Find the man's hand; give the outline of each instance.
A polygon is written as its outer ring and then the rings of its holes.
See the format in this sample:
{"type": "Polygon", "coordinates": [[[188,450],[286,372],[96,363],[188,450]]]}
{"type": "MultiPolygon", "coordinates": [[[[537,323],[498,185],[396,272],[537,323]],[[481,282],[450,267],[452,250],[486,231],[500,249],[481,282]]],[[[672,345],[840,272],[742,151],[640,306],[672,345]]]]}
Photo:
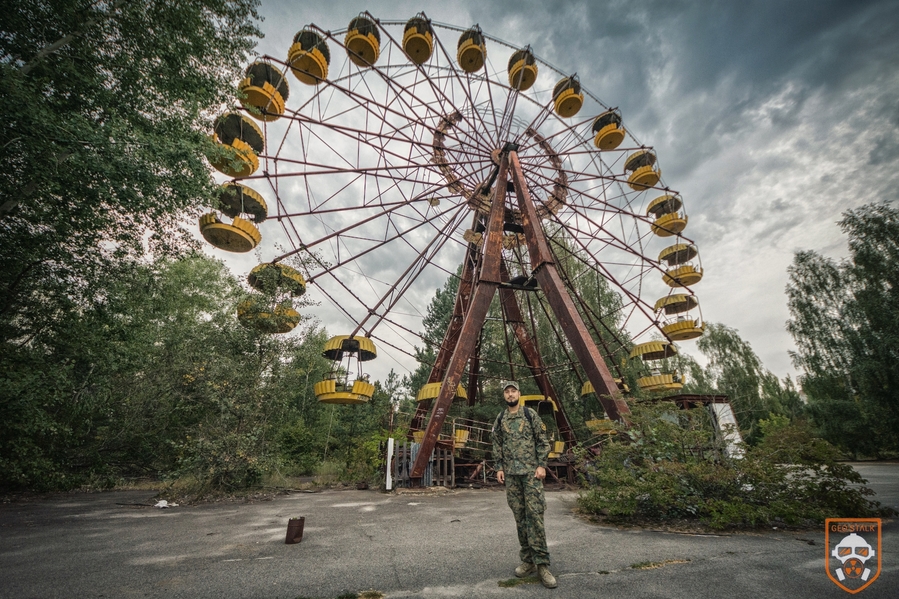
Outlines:
{"type": "Polygon", "coordinates": [[[535,473],[535,478],[541,480],[545,479],[546,475],[546,471],[544,467],[537,466],[535,473]]]}
{"type": "Polygon", "coordinates": [[[501,471],[497,471],[496,476],[497,474],[497,480],[499,484],[504,484],[505,477],[504,476],[504,472],[500,470],[501,471]]]}

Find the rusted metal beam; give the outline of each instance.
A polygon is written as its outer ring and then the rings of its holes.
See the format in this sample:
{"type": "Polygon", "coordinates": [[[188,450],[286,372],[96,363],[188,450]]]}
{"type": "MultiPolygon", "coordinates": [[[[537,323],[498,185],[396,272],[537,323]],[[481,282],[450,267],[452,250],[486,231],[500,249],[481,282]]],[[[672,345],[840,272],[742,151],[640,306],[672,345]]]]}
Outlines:
{"type": "MultiPolygon", "coordinates": [[[[427,381],[428,384],[441,381],[445,374],[447,365],[456,346],[466,312],[471,302],[478,256],[478,249],[476,245],[469,243],[463,265],[462,273],[454,304],[453,313],[433,365],[427,381]]],[[[411,430],[419,430],[429,407],[432,402],[419,402],[410,425],[411,430]]],[[[481,216],[476,214],[471,228],[475,228],[481,216]]]]}
{"type": "Polygon", "coordinates": [[[611,419],[627,422],[627,415],[630,411],[592,338],[565,287],[556,267],[527,186],[516,151],[511,151],[508,156],[509,168],[520,211],[533,272],[574,352],[595,390],[597,397],[611,419]]]}
{"type": "Polygon", "coordinates": [[[469,363],[469,376],[467,388],[468,399],[467,404],[470,407],[475,405],[480,400],[479,393],[480,355],[481,345],[480,334],[469,363]]]}
{"type": "MultiPolygon", "coordinates": [[[[563,405],[548,376],[541,356],[534,340],[524,325],[524,319],[514,291],[506,287],[500,287],[499,292],[505,322],[511,325],[518,345],[541,393],[555,405],[554,415],[558,430],[564,441],[571,446],[577,445],[577,441],[566,415],[563,405]]],[[[509,281],[510,277],[504,261],[501,267],[501,271],[504,283],[509,281]]]]}
{"type": "Polygon", "coordinates": [[[435,399],[419,452],[411,471],[411,478],[420,480],[426,467],[451,403],[461,380],[466,363],[470,358],[480,336],[480,332],[485,322],[490,303],[501,280],[500,265],[502,258],[503,226],[507,174],[509,161],[508,154],[504,152],[500,163],[498,176],[484,238],[481,267],[474,285],[474,291],[459,334],[457,342],[448,363],[439,394],[435,399]]]}

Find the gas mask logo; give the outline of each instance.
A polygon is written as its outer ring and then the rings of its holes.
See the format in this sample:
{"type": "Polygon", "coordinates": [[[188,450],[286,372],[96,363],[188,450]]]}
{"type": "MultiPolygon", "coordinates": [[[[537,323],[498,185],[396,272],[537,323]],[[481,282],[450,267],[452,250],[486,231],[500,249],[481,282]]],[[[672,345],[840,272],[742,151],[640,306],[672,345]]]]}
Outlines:
{"type": "Polygon", "coordinates": [[[825,561],[828,577],[842,589],[853,594],[860,592],[874,581],[879,575],[881,568],[881,519],[850,519],[827,519],[825,525],[825,543],[827,550],[825,561]]]}

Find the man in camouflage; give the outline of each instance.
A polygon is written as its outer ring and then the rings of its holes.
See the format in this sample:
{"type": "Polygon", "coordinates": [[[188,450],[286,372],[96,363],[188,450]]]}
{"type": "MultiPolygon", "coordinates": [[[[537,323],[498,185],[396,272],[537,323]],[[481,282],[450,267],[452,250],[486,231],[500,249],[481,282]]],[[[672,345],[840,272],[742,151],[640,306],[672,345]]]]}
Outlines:
{"type": "Polygon", "coordinates": [[[523,577],[537,571],[543,585],[550,589],[557,586],[556,580],[549,570],[550,560],[546,542],[544,524],[545,499],[543,486],[550,447],[546,434],[545,426],[534,410],[519,405],[520,393],[518,382],[506,380],[503,384],[503,393],[507,408],[497,417],[492,430],[493,453],[498,482],[505,485],[508,503],[515,518],[520,546],[520,556],[522,563],[515,570],[516,577],[523,577]]]}

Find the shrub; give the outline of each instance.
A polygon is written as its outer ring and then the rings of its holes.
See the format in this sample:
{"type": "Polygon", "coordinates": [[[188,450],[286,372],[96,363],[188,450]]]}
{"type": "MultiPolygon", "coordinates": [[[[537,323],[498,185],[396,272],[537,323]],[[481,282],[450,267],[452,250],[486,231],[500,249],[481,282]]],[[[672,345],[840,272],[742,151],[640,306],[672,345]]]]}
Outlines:
{"type": "Polygon", "coordinates": [[[779,522],[791,525],[812,525],[831,517],[866,517],[878,512],[879,504],[866,499],[874,492],[862,486],[866,481],[850,466],[837,462],[840,453],[825,441],[813,437],[808,426],[774,418],[760,422],[763,436],[758,445],[747,449],[744,458],[731,460],[715,437],[707,411],[701,408],[681,412],[672,404],[643,405],[634,407],[632,426],[606,445],[598,456],[585,451],[583,467],[586,488],[579,497],[579,507],[584,513],[601,514],[614,521],[639,521],[698,520],[713,528],[757,527],[779,522]]]}

